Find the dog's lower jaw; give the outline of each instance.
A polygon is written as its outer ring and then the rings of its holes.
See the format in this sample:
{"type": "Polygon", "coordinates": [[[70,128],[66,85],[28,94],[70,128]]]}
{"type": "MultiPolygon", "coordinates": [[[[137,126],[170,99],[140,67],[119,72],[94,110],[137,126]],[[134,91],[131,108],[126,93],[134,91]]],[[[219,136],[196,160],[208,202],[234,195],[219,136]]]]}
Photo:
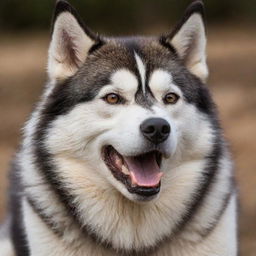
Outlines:
{"type": "Polygon", "coordinates": [[[113,177],[109,177],[109,181],[116,191],[117,194],[120,194],[120,197],[122,197],[126,200],[130,201],[133,203],[148,203],[156,201],[159,197],[161,193],[161,188],[160,186],[159,192],[151,196],[144,196],[129,192],[127,188],[124,184],[117,180],[112,176],[113,177]]]}

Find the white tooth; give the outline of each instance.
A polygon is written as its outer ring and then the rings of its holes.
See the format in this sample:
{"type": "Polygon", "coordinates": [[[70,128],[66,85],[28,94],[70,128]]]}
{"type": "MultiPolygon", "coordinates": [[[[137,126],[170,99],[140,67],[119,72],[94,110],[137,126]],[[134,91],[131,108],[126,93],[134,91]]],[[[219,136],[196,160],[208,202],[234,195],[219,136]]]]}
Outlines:
{"type": "Polygon", "coordinates": [[[136,187],[136,179],[133,173],[131,172],[130,176],[131,178],[131,185],[132,187],[136,187]]]}
{"type": "Polygon", "coordinates": [[[129,175],[129,171],[127,167],[124,165],[122,165],[122,172],[127,175],[129,175]]]}

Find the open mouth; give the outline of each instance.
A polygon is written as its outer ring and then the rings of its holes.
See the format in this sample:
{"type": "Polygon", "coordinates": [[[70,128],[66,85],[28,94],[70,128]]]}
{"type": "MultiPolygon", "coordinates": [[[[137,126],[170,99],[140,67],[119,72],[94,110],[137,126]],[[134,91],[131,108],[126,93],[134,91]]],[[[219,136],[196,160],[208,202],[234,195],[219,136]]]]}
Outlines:
{"type": "Polygon", "coordinates": [[[134,193],[145,197],[145,196],[149,197],[155,195],[160,191],[161,179],[163,174],[160,170],[162,155],[159,151],[153,151],[143,154],[135,156],[123,156],[119,153],[111,146],[106,146],[103,150],[103,159],[115,178],[124,184],[130,193],[134,193]]]}

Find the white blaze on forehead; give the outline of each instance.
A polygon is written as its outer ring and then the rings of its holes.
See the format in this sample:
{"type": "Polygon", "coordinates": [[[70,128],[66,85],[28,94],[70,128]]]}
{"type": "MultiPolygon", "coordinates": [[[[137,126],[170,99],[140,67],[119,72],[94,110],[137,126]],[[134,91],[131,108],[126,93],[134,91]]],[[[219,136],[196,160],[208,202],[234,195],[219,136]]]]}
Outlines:
{"type": "Polygon", "coordinates": [[[135,51],[134,55],[135,53],[135,58],[137,65],[139,73],[141,78],[142,86],[142,90],[145,95],[146,89],[145,81],[146,79],[146,69],[144,64],[142,60],[137,54],[135,51]]]}

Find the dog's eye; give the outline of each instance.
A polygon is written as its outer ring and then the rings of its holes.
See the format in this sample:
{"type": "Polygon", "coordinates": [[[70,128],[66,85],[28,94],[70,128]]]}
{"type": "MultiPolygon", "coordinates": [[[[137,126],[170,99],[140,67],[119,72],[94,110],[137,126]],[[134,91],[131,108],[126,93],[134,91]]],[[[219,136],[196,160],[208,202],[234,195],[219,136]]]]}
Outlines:
{"type": "Polygon", "coordinates": [[[116,104],[120,103],[121,99],[120,96],[114,93],[109,93],[111,94],[107,94],[104,98],[105,101],[110,104],[116,104]]]}
{"type": "Polygon", "coordinates": [[[174,104],[179,100],[179,96],[177,94],[173,93],[169,93],[165,95],[164,99],[163,99],[165,104],[174,104]]]}

